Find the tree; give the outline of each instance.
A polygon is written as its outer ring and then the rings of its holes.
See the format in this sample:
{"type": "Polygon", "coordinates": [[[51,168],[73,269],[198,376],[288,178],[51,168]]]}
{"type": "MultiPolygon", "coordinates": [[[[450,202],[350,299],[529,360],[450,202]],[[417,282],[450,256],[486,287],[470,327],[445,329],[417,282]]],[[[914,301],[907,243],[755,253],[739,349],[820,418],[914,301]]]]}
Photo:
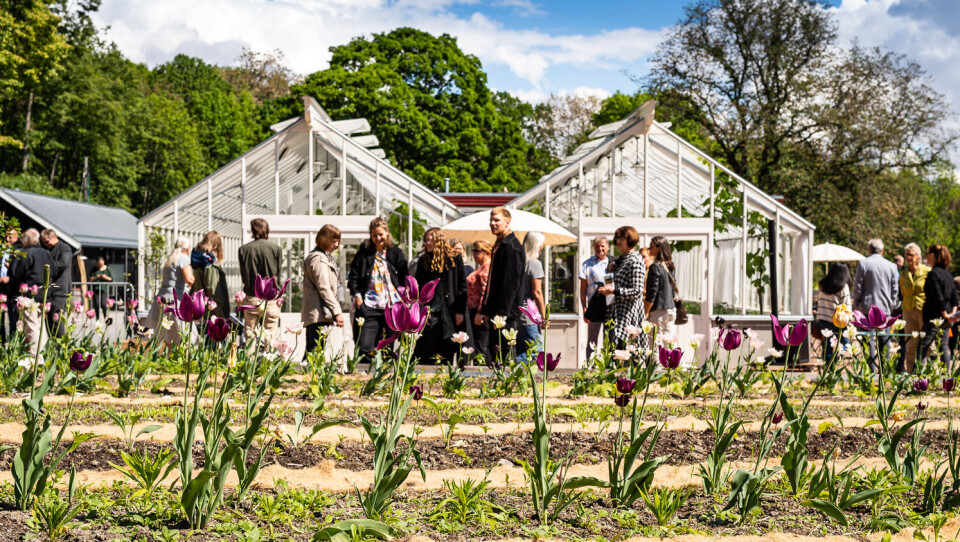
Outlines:
{"type": "Polygon", "coordinates": [[[684,17],[667,35],[651,62],[650,92],[674,94],[682,98],[674,104],[691,106],[692,118],[710,138],[694,144],[708,144],[724,164],[768,193],[783,194],[787,204],[812,220],[819,228],[818,235],[841,242],[859,243],[865,235],[875,235],[890,226],[875,219],[901,212],[902,204],[893,199],[904,179],[898,173],[906,169],[922,176],[946,156],[946,151],[956,140],[957,134],[943,128],[950,111],[944,98],[933,90],[924,71],[904,57],[874,49],[844,48],[837,43],[834,19],[820,0],[700,0],[686,7],[684,17]]]}
{"type": "MultiPolygon", "coordinates": [[[[369,120],[388,158],[398,167],[429,187],[440,190],[448,177],[454,190],[521,190],[533,184],[541,172],[528,170],[528,143],[524,141],[521,122],[502,113],[490,91],[479,59],[460,50],[455,38],[445,34],[438,37],[410,28],[400,28],[384,34],[374,34],[371,39],[357,38],[345,45],[332,47],[331,68],[310,75],[292,90],[293,96],[313,95],[332,117],[341,119],[363,117],[369,120]]],[[[286,108],[274,108],[278,119],[299,110],[295,100],[289,97],[286,108]]]]}
{"type": "Polygon", "coordinates": [[[253,51],[245,48],[238,58],[239,66],[220,68],[222,76],[235,90],[238,94],[249,93],[257,105],[285,96],[290,93],[290,86],[299,81],[299,77],[291,70],[284,65],[284,54],[278,50],[266,53],[253,51]]]}
{"type": "Polygon", "coordinates": [[[0,100],[7,109],[10,99],[17,102],[17,109],[23,113],[23,127],[22,138],[10,135],[0,123],[0,146],[22,148],[21,170],[26,171],[29,164],[30,150],[30,136],[35,93],[41,85],[56,75],[69,48],[65,40],[58,30],[59,20],[41,0],[0,0],[0,55],[0,100]]]}

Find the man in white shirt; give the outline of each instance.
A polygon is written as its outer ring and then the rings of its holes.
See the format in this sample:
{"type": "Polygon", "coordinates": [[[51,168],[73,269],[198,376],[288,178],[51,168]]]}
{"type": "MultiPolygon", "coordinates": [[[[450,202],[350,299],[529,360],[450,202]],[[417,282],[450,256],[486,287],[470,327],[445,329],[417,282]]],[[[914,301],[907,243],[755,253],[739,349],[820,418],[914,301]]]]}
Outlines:
{"type": "Polygon", "coordinates": [[[606,238],[601,236],[594,239],[592,245],[594,255],[583,262],[579,273],[580,285],[580,300],[581,308],[584,312],[584,320],[588,325],[587,360],[592,356],[594,344],[599,349],[601,345],[601,332],[603,328],[604,320],[592,321],[586,317],[586,312],[590,298],[594,295],[598,287],[598,282],[602,283],[606,275],[609,262],[607,255],[609,248],[609,244],[606,238]]]}

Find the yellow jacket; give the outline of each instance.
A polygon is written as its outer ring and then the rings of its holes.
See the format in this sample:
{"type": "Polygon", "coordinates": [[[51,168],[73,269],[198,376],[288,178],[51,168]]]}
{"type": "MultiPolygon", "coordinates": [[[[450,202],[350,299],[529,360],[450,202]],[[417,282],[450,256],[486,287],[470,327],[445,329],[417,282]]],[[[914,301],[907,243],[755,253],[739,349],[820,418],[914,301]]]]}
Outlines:
{"type": "Polygon", "coordinates": [[[932,268],[924,264],[920,263],[915,274],[911,274],[907,266],[904,266],[899,275],[899,285],[902,293],[903,299],[902,307],[904,311],[909,310],[921,310],[925,301],[924,290],[925,279],[932,268]]]}

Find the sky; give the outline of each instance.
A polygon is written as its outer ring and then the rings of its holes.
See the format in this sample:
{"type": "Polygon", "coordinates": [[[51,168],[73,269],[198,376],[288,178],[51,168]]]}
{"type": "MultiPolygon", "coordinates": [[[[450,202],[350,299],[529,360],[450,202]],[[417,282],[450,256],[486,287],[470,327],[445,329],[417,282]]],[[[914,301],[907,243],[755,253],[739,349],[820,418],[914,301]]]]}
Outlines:
{"type": "MultiPolygon", "coordinates": [[[[104,0],[94,20],[129,58],[153,67],[183,52],[223,66],[233,64],[244,47],[259,51],[281,50],[293,71],[304,75],[328,67],[330,46],[348,42],[351,38],[409,25],[437,35],[447,33],[457,37],[461,49],[481,59],[491,88],[506,91],[528,101],[543,101],[552,93],[585,93],[604,97],[616,91],[635,92],[638,85],[630,78],[648,74],[647,61],[668,29],[683,15],[683,0],[166,0],[104,0]]],[[[934,88],[946,95],[956,113],[960,111],[960,0],[832,0],[832,9],[837,15],[841,42],[884,47],[914,59],[932,76],[934,88]]],[[[954,163],[960,163],[960,153],[954,153],[954,163]]]]}

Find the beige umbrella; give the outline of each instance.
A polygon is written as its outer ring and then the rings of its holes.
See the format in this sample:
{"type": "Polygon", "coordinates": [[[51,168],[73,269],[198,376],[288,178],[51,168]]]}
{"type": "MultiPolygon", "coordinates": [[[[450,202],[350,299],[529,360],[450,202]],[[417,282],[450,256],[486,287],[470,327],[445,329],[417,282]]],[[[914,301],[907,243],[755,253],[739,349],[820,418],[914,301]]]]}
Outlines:
{"type": "Polygon", "coordinates": [[[858,261],[864,259],[864,256],[852,249],[838,245],[827,243],[814,246],[812,252],[812,261],[824,262],[845,261],[858,261]]]}
{"type": "MultiPolygon", "coordinates": [[[[528,231],[539,231],[545,235],[545,245],[562,245],[571,243],[577,240],[576,236],[561,226],[539,215],[521,210],[510,209],[511,217],[510,227],[521,241],[528,231]]],[[[469,244],[477,240],[485,240],[493,242],[495,238],[489,228],[490,211],[481,211],[450,222],[442,228],[447,238],[460,238],[464,243],[469,244]]]]}

